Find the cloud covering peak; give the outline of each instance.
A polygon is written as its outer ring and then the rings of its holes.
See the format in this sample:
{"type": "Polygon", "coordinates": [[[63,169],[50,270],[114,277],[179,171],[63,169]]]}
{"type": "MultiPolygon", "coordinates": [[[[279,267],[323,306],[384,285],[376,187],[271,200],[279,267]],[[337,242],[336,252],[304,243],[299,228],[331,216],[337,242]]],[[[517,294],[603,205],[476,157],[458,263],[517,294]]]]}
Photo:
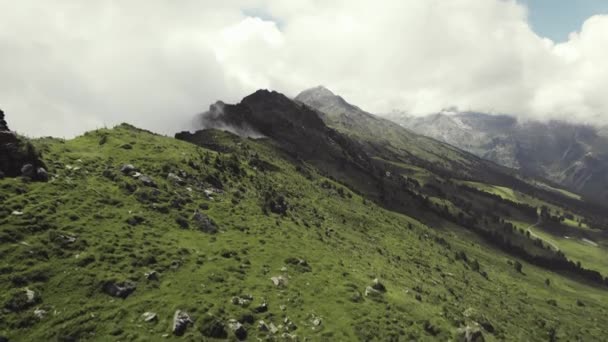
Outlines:
{"type": "Polygon", "coordinates": [[[432,113],[450,107],[475,111],[509,113],[525,118],[543,119],[550,118],[592,123],[608,124],[608,63],[608,16],[599,15],[590,18],[565,42],[557,44],[534,33],[528,24],[526,8],[514,1],[500,0],[389,0],[381,2],[365,0],[328,0],[180,1],[120,1],[79,2],[64,0],[49,2],[0,0],[0,105],[14,129],[27,134],[71,136],[87,130],[126,121],[145,128],[169,134],[190,126],[194,114],[219,99],[232,103],[259,88],[275,89],[292,96],[314,84],[323,84],[368,111],[382,113],[398,109],[414,115],[432,113]]]}

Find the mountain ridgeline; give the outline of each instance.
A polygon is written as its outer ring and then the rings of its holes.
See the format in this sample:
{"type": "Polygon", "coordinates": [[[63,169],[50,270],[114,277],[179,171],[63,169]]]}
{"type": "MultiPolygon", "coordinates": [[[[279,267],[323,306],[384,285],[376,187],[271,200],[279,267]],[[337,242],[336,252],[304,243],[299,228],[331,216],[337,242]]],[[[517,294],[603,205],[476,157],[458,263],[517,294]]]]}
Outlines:
{"type": "MultiPolygon", "coordinates": [[[[214,114],[214,119],[238,130],[252,130],[268,138],[271,143],[302,165],[311,165],[323,174],[344,184],[388,209],[412,216],[430,225],[438,223],[437,218],[462,226],[482,236],[497,246],[543,266],[581,275],[594,282],[605,283],[604,275],[597,270],[588,269],[568,259],[559,248],[552,250],[527,232],[521,235],[515,234],[514,221],[536,220],[540,208],[558,207],[569,208],[555,212],[559,226],[562,217],[575,218],[599,229],[588,233],[575,229],[571,233],[593,241],[604,238],[608,225],[603,207],[582,201],[548,186],[543,187],[534,179],[526,180],[510,169],[504,168],[446,144],[411,132],[390,121],[375,116],[349,103],[325,88],[318,87],[303,92],[293,100],[279,93],[261,90],[245,98],[237,105],[224,105],[221,115],[214,114]],[[534,202],[497,196],[491,191],[480,190],[478,184],[485,184],[498,189],[507,188],[518,196],[533,198],[534,202]],[[488,204],[488,198],[495,200],[488,204]]],[[[179,133],[176,138],[196,143],[199,138],[207,135],[206,130],[193,134],[179,133]]]]}
{"type": "Polygon", "coordinates": [[[125,124],[89,132],[74,139],[24,139],[48,169],[47,182],[37,182],[23,174],[11,174],[0,181],[0,341],[43,340],[75,341],[98,340],[289,340],[373,341],[430,340],[487,341],[606,340],[608,321],[608,219],[604,208],[547,180],[500,165],[440,141],[417,134],[383,118],[372,115],[320,86],[306,91],[292,99],[274,91],[260,90],[231,105],[218,101],[197,118],[202,129],[166,137],[125,124]]]}

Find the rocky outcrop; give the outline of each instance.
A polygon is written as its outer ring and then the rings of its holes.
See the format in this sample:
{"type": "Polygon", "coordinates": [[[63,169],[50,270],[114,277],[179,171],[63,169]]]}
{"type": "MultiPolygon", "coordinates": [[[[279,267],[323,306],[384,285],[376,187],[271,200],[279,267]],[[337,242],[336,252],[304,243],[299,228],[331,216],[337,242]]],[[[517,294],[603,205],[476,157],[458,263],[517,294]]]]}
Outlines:
{"type": "Polygon", "coordinates": [[[40,156],[31,143],[20,137],[15,133],[10,131],[6,122],[4,112],[0,110],[0,178],[7,177],[14,177],[23,176],[33,180],[44,181],[48,180],[48,173],[46,172],[44,163],[41,161],[40,156]]]}
{"type": "Polygon", "coordinates": [[[8,127],[7,123],[5,120],[4,113],[0,108],[0,131],[10,131],[8,127]]]}

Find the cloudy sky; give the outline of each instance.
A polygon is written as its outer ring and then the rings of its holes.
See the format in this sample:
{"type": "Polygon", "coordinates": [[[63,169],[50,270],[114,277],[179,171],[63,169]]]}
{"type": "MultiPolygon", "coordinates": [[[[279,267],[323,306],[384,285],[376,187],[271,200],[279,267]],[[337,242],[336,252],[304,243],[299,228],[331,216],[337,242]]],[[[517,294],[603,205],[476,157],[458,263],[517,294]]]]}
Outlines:
{"type": "Polygon", "coordinates": [[[306,88],[322,84],[368,111],[382,113],[398,110],[417,115],[435,112],[448,107],[478,111],[511,113],[523,118],[554,118],[593,123],[608,123],[608,19],[606,1],[588,0],[511,0],[223,0],[128,0],[120,1],[40,0],[0,1],[0,107],[5,111],[11,128],[28,135],[70,137],[91,129],[127,122],[165,134],[189,127],[192,117],[218,99],[232,103],[259,88],[275,89],[291,96],[306,88]]]}

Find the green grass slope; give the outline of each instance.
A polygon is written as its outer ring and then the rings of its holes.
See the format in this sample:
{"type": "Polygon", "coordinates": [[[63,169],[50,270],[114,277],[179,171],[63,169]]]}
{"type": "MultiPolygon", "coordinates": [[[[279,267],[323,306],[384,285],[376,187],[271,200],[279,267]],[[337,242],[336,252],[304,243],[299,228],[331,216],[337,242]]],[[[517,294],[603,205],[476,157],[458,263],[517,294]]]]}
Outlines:
{"type": "Polygon", "coordinates": [[[307,164],[294,162],[269,144],[215,132],[215,140],[221,142],[221,153],[123,125],[111,130],[98,130],[72,140],[43,139],[36,142],[53,177],[49,183],[27,183],[19,179],[0,179],[0,335],[12,341],[56,340],[61,341],[98,340],[127,341],[245,339],[337,341],[468,340],[559,340],[607,341],[608,301],[607,290],[590,286],[528,264],[494,249],[469,231],[448,224],[429,227],[409,217],[380,208],[342,185],[323,177],[307,164]],[[180,337],[171,331],[176,310],[188,313],[191,321],[180,337]],[[124,164],[132,164],[141,174],[120,172],[124,164]],[[132,288],[117,298],[116,287],[132,288]]]}

